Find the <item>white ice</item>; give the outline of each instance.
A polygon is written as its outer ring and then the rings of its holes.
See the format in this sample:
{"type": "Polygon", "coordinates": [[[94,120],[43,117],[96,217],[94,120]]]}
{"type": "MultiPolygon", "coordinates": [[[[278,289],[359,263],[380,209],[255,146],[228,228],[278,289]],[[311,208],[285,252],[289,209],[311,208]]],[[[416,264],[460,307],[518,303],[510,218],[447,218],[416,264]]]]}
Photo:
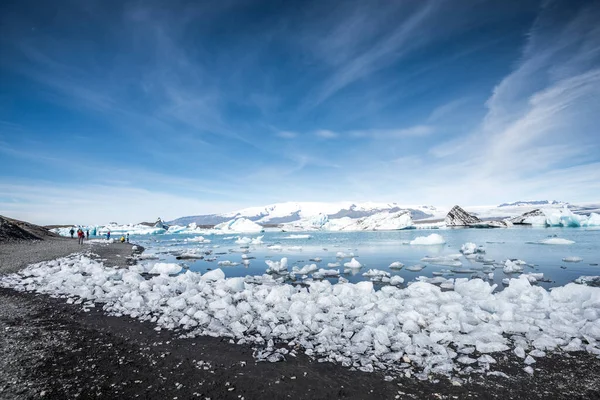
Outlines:
{"type": "MultiPolygon", "coordinates": [[[[226,279],[222,270],[217,269],[202,275],[190,271],[173,276],[166,274],[146,278],[134,269],[114,269],[81,255],[32,265],[18,273],[0,277],[0,286],[88,300],[102,304],[105,312],[118,316],[125,315],[151,322],[164,329],[183,328],[190,335],[225,337],[260,348],[265,358],[276,351],[275,342],[291,349],[300,348],[310,357],[368,371],[379,369],[405,369],[410,372],[450,374],[473,372],[469,355],[476,350],[483,354],[526,348],[531,357],[543,357],[549,351],[585,351],[599,355],[600,331],[600,288],[570,284],[549,291],[531,284],[527,278],[512,279],[502,292],[494,293],[495,286],[479,279],[455,279],[453,291],[445,291],[427,282],[415,282],[404,289],[388,285],[375,291],[371,282],[330,284],[327,280],[307,282],[307,287],[287,285],[268,275],[226,279]]],[[[272,270],[285,271],[288,260],[266,262],[272,270]]],[[[314,278],[338,272],[323,269],[312,274],[314,278]]],[[[487,356],[482,362],[493,365],[487,356]]]]}
{"type": "Polygon", "coordinates": [[[445,240],[441,235],[437,234],[434,233],[427,236],[420,236],[411,241],[410,242],[411,245],[437,245],[446,244],[445,240]]]}

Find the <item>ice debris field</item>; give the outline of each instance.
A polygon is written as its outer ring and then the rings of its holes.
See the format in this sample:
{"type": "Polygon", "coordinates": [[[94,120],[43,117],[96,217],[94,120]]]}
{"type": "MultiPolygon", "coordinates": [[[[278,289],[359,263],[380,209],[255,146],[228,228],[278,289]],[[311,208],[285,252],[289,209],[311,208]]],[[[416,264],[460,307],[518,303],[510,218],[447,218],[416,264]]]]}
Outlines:
{"type": "MultiPolygon", "coordinates": [[[[451,375],[475,373],[494,373],[495,358],[503,352],[512,352],[523,361],[523,370],[533,375],[536,359],[551,351],[573,352],[582,350],[600,356],[600,288],[571,283],[549,290],[533,285],[526,274],[510,280],[503,291],[494,294],[495,286],[480,279],[454,279],[451,290],[444,290],[425,279],[399,289],[392,284],[375,291],[372,282],[349,283],[342,278],[338,283],[314,280],[302,285],[287,284],[269,275],[227,278],[221,269],[215,269],[204,274],[188,271],[180,273],[180,266],[161,263],[154,264],[152,274],[143,273],[144,266],[135,265],[123,270],[109,267],[83,254],[32,265],[17,273],[0,277],[0,286],[23,291],[34,291],[67,298],[67,302],[81,304],[84,309],[100,304],[107,313],[118,316],[125,315],[156,323],[157,329],[180,329],[183,335],[207,335],[231,338],[235,343],[253,345],[258,360],[278,361],[302,351],[320,361],[330,361],[367,372],[377,369],[425,379],[432,373],[451,375]]],[[[368,270],[367,275],[381,279],[390,277],[380,271],[368,270]]],[[[286,260],[269,262],[270,269],[281,269],[286,260]]],[[[469,245],[463,250],[476,252],[477,248],[469,245]]]]}

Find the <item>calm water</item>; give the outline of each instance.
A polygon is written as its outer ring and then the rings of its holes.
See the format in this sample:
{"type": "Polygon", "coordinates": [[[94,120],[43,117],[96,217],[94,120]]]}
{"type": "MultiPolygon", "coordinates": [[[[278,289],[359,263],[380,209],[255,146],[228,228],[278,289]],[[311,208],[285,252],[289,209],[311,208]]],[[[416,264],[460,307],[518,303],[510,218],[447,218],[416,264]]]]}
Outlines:
{"type": "MultiPolygon", "coordinates": [[[[541,272],[552,281],[539,283],[543,287],[561,286],[582,275],[600,275],[600,266],[589,264],[600,264],[600,230],[577,228],[513,228],[505,229],[410,230],[386,232],[308,232],[304,233],[268,232],[257,234],[225,235],[202,235],[211,243],[203,244],[183,241],[200,235],[176,235],[132,236],[131,241],[146,247],[146,253],[158,254],[159,261],[179,263],[194,271],[203,273],[212,269],[221,268],[227,277],[264,274],[267,267],[265,259],[278,260],[287,256],[290,272],[293,265],[300,267],[314,262],[308,260],[317,257],[323,260],[315,264],[320,268],[328,269],[327,263],[348,262],[350,257],[342,260],[335,258],[338,252],[353,253],[363,266],[360,270],[342,276],[353,282],[367,280],[361,275],[370,268],[384,270],[403,277],[406,283],[420,276],[432,277],[434,271],[451,270],[448,266],[430,264],[420,261],[424,256],[440,256],[458,253],[463,243],[470,242],[484,246],[486,250],[484,257],[500,263],[507,259],[520,259],[535,267],[524,266],[524,272],[541,272]],[[175,255],[188,249],[211,250],[215,261],[197,260],[176,260],[175,255]],[[425,246],[415,246],[405,244],[418,236],[426,236],[432,233],[442,234],[447,243],[443,245],[425,246]],[[217,262],[227,260],[241,263],[244,246],[249,250],[250,264],[230,267],[219,266],[217,262]],[[554,236],[575,241],[572,245],[542,245],[533,243],[554,236]],[[238,237],[256,238],[264,235],[262,245],[243,245],[234,243],[238,237]],[[402,270],[390,270],[388,266],[395,261],[399,261],[406,265],[402,270]],[[563,257],[579,256],[584,260],[578,263],[562,262],[563,257]],[[427,265],[419,272],[406,271],[406,267],[416,264],[427,265]],[[269,245],[279,245],[283,248],[280,252],[268,249],[269,245]],[[309,238],[286,238],[305,233],[309,238]]],[[[461,257],[462,269],[485,271],[489,266],[461,257]]],[[[502,278],[512,277],[504,273],[500,264],[494,271],[494,282],[502,289],[502,278]]],[[[445,277],[469,277],[473,274],[450,274],[445,277]]],[[[148,260],[144,263],[157,262],[148,260]]],[[[344,270],[343,266],[335,269],[344,270]]]]}

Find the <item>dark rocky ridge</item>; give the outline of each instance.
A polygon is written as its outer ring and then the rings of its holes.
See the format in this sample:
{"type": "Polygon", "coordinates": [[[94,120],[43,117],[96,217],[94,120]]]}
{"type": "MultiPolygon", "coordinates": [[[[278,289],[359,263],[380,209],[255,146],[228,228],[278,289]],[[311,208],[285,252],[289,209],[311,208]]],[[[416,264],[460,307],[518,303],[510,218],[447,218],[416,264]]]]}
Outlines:
{"type": "Polygon", "coordinates": [[[58,237],[58,235],[51,232],[46,228],[40,226],[17,220],[6,217],[0,215],[0,242],[26,241],[35,240],[43,240],[49,237],[58,237]]]}
{"type": "Polygon", "coordinates": [[[483,223],[482,220],[475,216],[467,212],[459,206],[455,205],[450,211],[445,218],[445,222],[447,226],[469,226],[483,223]]]}

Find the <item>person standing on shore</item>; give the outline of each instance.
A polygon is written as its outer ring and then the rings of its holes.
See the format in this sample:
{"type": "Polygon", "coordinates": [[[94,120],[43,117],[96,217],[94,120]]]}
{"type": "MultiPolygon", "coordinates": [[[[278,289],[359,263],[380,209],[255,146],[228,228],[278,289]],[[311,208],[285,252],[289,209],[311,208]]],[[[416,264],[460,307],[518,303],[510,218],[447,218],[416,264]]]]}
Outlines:
{"type": "Polygon", "coordinates": [[[106,234],[106,237],[108,241],[110,238],[110,232],[109,230],[106,234]]]}
{"type": "Polygon", "coordinates": [[[86,232],[86,239],[89,240],[89,229],[87,229],[86,232]]]}
{"type": "Polygon", "coordinates": [[[69,232],[71,236],[72,239],[75,232],[74,228],[72,227],[69,232]]]}
{"type": "Polygon", "coordinates": [[[126,242],[129,243],[129,233],[127,233],[126,236],[126,242]]]}
{"type": "Polygon", "coordinates": [[[77,230],[78,238],[78,242],[81,246],[83,244],[84,240],[84,233],[82,229],[81,228],[77,230]]]}

